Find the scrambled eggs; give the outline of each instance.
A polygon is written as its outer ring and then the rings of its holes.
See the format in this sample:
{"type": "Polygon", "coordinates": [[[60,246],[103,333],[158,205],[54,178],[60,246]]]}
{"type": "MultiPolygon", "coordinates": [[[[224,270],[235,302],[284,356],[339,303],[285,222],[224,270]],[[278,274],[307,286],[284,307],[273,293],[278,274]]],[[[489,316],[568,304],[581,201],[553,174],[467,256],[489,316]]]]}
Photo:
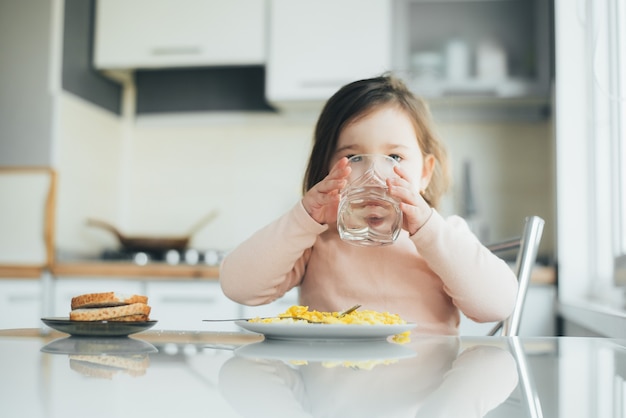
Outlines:
{"type": "MultiPolygon", "coordinates": [[[[371,310],[357,310],[341,317],[339,312],[331,312],[309,311],[308,306],[304,306],[294,305],[276,317],[268,318],[255,318],[250,320],[250,322],[272,323],[285,322],[296,322],[308,321],[316,323],[329,324],[347,324],[370,325],[401,324],[407,323],[399,315],[386,312],[379,312],[371,310]]],[[[397,343],[405,343],[410,341],[410,331],[407,331],[393,336],[393,341],[397,343]]]]}

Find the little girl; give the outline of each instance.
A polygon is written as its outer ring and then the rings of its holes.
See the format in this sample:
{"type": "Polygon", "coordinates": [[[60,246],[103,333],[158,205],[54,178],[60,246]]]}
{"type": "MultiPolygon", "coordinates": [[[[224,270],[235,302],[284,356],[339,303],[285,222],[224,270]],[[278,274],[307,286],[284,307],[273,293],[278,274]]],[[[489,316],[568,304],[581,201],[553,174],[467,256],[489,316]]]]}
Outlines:
{"type": "Polygon", "coordinates": [[[304,181],[304,196],[291,210],[250,237],[227,256],[221,265],[220,282],[224,292],[231,300],[248,305],[260,305],[272,302],[299,285],[299,303],[320,311],[340,311],[357,303],[368,309],[399,314],[404,320],[417,323],[416,334],[457,334],[460,318],[459,310],[478,323],[503,320],[513,311],[517,290],[517,280],[511,268],[480,243],[462,218],[457,216],[443,217],[436,210],[448,185],[447,162],[444,147],[431,128],[430,115],[424,103],[412,94],[400,80],[390,75],[353,82],[343,87],[329,99],[322,111],[315,129],[314,143],[304,181]],[[384,154],[399,162],[394,169],[397,177],[387,180],[388,193],[399,202],[403,217],[403,230],[391,246],[359,247],[340,240],[336,225],[340,191],[346,186],[350,170],[347,158],[358,154],[384,154]]]}

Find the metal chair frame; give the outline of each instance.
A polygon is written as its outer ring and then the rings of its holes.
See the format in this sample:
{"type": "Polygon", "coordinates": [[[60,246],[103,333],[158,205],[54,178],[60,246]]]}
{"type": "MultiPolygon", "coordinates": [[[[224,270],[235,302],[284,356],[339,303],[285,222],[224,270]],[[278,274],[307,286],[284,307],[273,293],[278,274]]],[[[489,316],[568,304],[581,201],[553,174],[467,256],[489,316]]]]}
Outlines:
{"type": "Polygon", "coordinates": [[[516,249],[518,250],[515,267],[514,271],[518,279],[518,292],[514,309],[512,313],[507,319],[496,324],[487,335],[491,336],[496,335],[499,330],[502,329],[501,335],[508,336],[518,336],[520,327],[522,314],[533,268],[535,264],[545,222],[540,216],[530,216],[525,219],[525,223],[522,235],[520,237],[493,244],[486,246],[495,254],[516,249]]]}

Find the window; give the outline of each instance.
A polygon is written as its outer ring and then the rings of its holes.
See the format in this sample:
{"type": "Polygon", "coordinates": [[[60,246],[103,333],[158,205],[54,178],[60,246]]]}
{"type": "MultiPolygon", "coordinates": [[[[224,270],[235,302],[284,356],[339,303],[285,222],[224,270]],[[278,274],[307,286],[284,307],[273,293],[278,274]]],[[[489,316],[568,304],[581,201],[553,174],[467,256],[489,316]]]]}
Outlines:
{"type": "Polygon", "coordinates": [[[586,76],[586,86],[589,97],[590,116],[586,139],[590,172],[593,178],[589,192],[590,202],[594,202],[590,209],[591,223],[593,230],[590,245],[592,253],[592,269],[598,278],[608,278],[604,283],[595,283],[595,293],[604,293],[615,285],[626,286],[626,142],[625,127],[626,107],[625,103],[626,75],[626,8],[624,0],[586,0],[585,5],[584,18],[587,63],[586,76]]]}
{"type": "Polygon", "coordinates": [[[593,62],[593,81],[595,120],[595,130],[597,134],[604,135],[609,139],[610,182],[610,193],[612,229],[611,238],[614,261],[614,272],[615,284],[626,286],[626,114],[626,3],[622,0],[589,1],[593,18],[592,32],[588,38],[592,42],[593,62]]]}
{"type": "Polygon", "coordinates": [[[623,295],[626,284],[626,2],[622,0],[555,0],[555,117],[558,226],[559,300],[561,304],[587,306],[591,303],[602,309],[612,307],[626,313],[623,295]]]}

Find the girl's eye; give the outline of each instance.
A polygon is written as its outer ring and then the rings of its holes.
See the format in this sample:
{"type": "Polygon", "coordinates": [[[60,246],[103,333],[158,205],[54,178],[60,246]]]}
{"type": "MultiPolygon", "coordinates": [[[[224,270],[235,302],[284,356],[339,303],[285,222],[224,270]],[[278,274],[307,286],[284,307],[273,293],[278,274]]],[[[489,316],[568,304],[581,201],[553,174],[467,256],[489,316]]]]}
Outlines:
{"type": "Polygon", "coordinates": [[[353,162],[360,162],[362,159],[362,157],[354,155],[355,154],[349,154],[351,155],[347,155],[346,157],[353,162]],[[356,157],[356,158],[353,157],[357,156],[356,157]]]}
{"type": "Polygon", "coordinates": [[[402,157],[396,154],[392,154],[388,156],[399,162],[402,160],[402,157]]]}

